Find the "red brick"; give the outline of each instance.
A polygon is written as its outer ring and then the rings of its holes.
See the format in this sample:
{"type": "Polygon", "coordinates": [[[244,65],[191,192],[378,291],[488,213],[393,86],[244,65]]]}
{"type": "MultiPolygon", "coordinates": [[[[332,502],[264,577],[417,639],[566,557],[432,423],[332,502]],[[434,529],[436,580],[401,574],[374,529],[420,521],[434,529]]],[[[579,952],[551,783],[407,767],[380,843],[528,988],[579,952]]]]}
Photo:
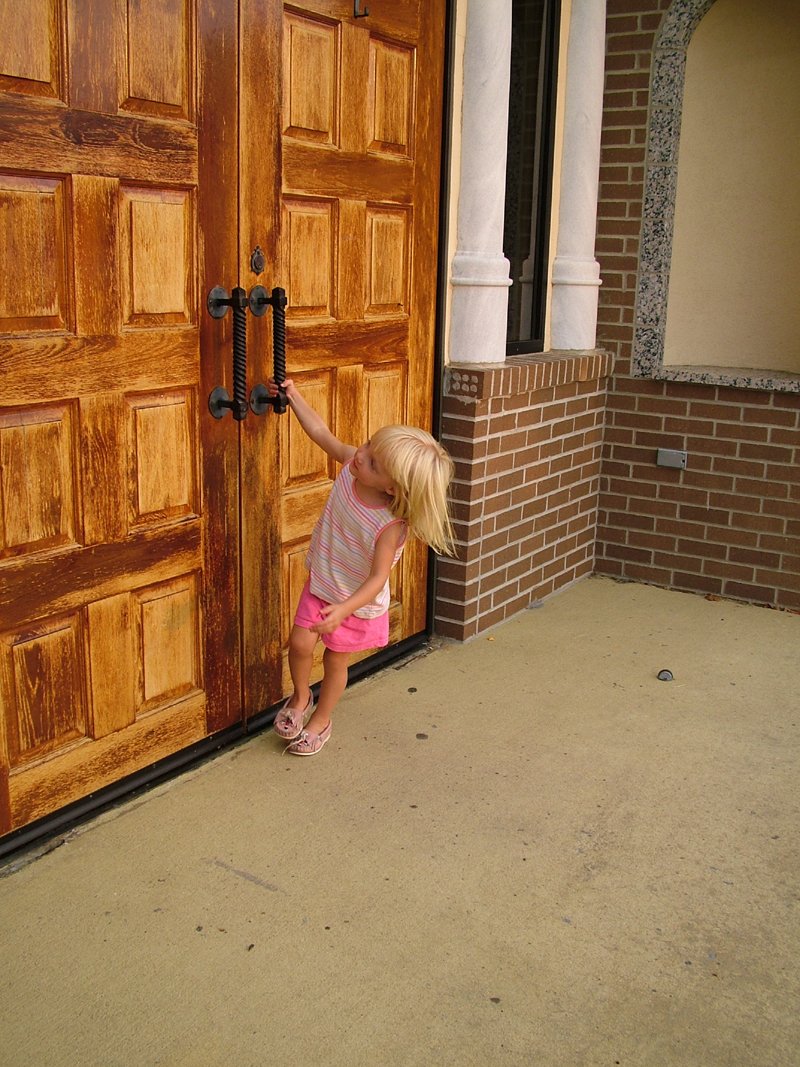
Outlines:
{"type": "MultiPolygon", "coordinates": [[[[732,511],[730,520],[731,525],[740,528],[774,534],[784,534],[785,523],[783,519],[760,514],[757,506],[752,513],[741,511],[732,511]]],[[[733,502],[736,508],[741,508],[743,502],[738,498],[733,502]]],[[[792,532],[786,529],[787,534],[792,532]]],[[[752,500],[747,502],[752,505],[752,500]]]]}
{"type": "Polygon", "coordinates": [[[652,516],[637,515],[626,512],[613,512],[608,517],[608,521],[609,525],[627,529],[636,529],[652,531],[655,527],[655,520],[652,516]]]}
{"type": "Polygon", "coordinates": [[[697,401],[689,403],[689,416],[715,420],[732,421],[741,419],[741,413],[734,407],[703,401],[697,401]]]}
{"type": "Polygon", "coordinates": [[[678,542],[678,552],[703,558],[711,557],[709,558],[725,559],[727,552],[726,546],[704,541],[694,541],[687,539],[680,539],[678,542]]]}
{"type": "Polygon", "coordinates": [[[702,560],[699,558],[688,557],[680,553],[674,554],[660,552],[656,552],[653,557],[653,561],[656,566],[668,568],[674,570],[680,568],[684,568],[695,572],[700,573],[702,569],[702,560]]]}
{"type": "Polygon", "coordinates": [[[755,390],[748,390],[731,387],[720,387],[718,393],[718,397],[720,401],[728,401],[740,407],[745,408],[749,405],[754,405],[766,407],[770,406],[772,398],[772,394],[767,391],[755,390]]]}
{"type": "Polygon", "coordinates": [[[632,33],[614,34],[612,31],[607,38],[607,47],[610,52],[621,52],[650,51],[655,36],[651,33],[632,33]]]}
{"type": "Polygon", "coordinates": [[[632,73],[626,72],[621,73],[609,72],[606,77],[605,83],[606,87],[609,91],[624,89],[648,89],[650,80],[649,75],[645,72],[636,72],[632,73]]]}
{"type": "Polygon", "coordinates": [[[744,460],[727,458],[715,457],[713,465],[713,469],[717,472],[737,475],[747,477],[756,478],[763,477],[765,472],[765,468],[763,463],[748,462],[744,460]]]}
{"type": "Polygon", "coordinates": [[[769,497],[778,499],[782,499],[788,496],[788,486],[784,484],[762,480],[756,480],[738,477],[736,480],[736,491],[739,493],[763,497],[769,497]]]}
{"type": "MultiPolygon", "coordinates": [[[[653,567],[645,567],[632,563],[627,563],[624,568],[625,577],[632,580],[665,586],[671,585],[672,577],[672,572],[663,568],[653,567]]],[[[606,561],[602,573],[617,575],[616,571],[608,569],[609,562],[613,565],[613,561],[606,561]]],[[[598,573],[601,569],[597,567],[598,573]]]]}
{"type": "Polygon", "coordinates": [[[785,429],[774,429],[770,431],[769,437],[770,443],[792,445],[800,447],[800,429],[796,430],[785,429]]]}
{"type": "Polygon", "coordinates": [[[782,480],[788,482],[791,486],[800,483],[800,461],[790,464],[778,466],[778,465],[767,464],[765,476],[768,480],[782,480]]]}
{"type": "Polygon", "coordinates": [[[706,538],[710,541],[717,541],[721,544],[757,547],[759,540],[758,534],[754,531],[732,527],[728,525],[717,527],[710,525],[706,528],[706,538]]]}
{"type": "MultiPolygon", "coordinates": [[[[696,473],[690,470],[687,473],[687,479],[686,483],[692,486],[718,490],[732,489],[734,484],[734,480],[731,476],[722,474],[696,473]]],[[[737,491],[747,492],[746,489],[739,489],[738,482],[741,480],[737,479],[737,491]]]]}
{"type": "Polygon", "coordinates": [[[725,581],[723,587],[723,593],[727,596],[748,601],[755,601],[761,603],[773,603],[775,599],[775,590],[764,586],[742,583],[731,581],[725,581]]]}
{"type": "Polygon", "coordinates": [[[745,442],[740,445],[739,454],[745,458],[761,459],[770,461],[774,463],[792,463],[793,459],[793,452],[791,448],[782,447],[774,445],[752,444],[745,442]]]}
{"type": "Polygon", "coordinates": [[[627,561],[643,563],[652,561],[652,551],[633,548],[629,546],[611,545],[606,545],[606,556],[610,558],[614,558],[627,561]]]}
{"type": "MultiPolygon", "coordinates": [[[[707,437],[712,437],[714,428],[712,423],[695,419],[666,417],[664,420],[664,428],[666,432],[677,433],[684,435],[692,434],[703,435],[707,437]]],[[[700,441],[704,439],[699,435],[695,440],[700,441]]],[[[704,451],[701,447],[698,451],[704,451]]]]}
{"type": "Polygon", "coordinates": [[[796,502],[792,500],[768,499],[762,500],[762,512],[766,515],[783,516],[789,519],[795,519],[800,512],[800,505],[796,502]]]}
{"type": "MultiPolygon", "coordinates": [[[[637,58],[635,54],[625,53],[619,54],[608,54],[606,57],[605,67],[607,72],[611,71],[622,72],[637,72],[638,69],[637,58]]],[[[630,138],[632,131],[622,128],[620,132],[627,138],[630,138]]],[[[604,134],[612,132],[605,129],[604,134]]]]}
{"type": "Polygon", "coordinates": [[[793,593],[784,591],[780,589],[776,591],[776,606],[796,613],[800,613],[800,593],[793,593]]]}
{"type": "Polygon", "coordinates": [[[770,409],[766,410],[762,408],[753,409],[745,408],[743,412],[743,420],[746,422],[757,422],[770,425],[788,427],[796,426],[797,416],[794,411],[782,409],[770,409]]]}
{"type": "Polygon", "coordinates": [[[478,625],[476,619],[465,624],[452,622],[437,615],[434,622],[434,630],[437,635],[459,641],[466,641],[475,636],[478,631],[478,625]]]}
{"type": "Polygon", "coordinates": [[[606,22],[606,32],[610,34],[636,31],[639,27],[639,21],[636,14],[626,14],[617,15],[608,15],[606,22]]]}
{"type": "Polygon", "coordinates": [[[722,584],[721,580],[712,577],[684,572],[675,572],[673,576],[673,581],[676,588],[702,593],[711,594],[719,594],[722,589],[722,584]]]}
{"type": "Polygon", "coordinates": [[[750,564],[754,567],[778,567],[780,562],[780,557],[778,554],[765,552],[756,550],[751,550],[734,547],[730,549],[729,555],[729,559],[734,562],[746,564],[750,564]]]}
{"type": "Polygon", "coordinates": [[[753,570],[752,566],[735,564],[728,560],[715,560],[709,559],[704,561],[703,571],[707,574],[726,580],[731,580],[752,581],[753,577],[753,570]]]}
{"type": "Polygon", "coordinates": [[[646,533],[638,530],[635,535],[635,541],[636,545],[642,548],[648,548],[658,552],[669,553],[674,553],[677,547],[675,538],[671,537],[664,533],[646,533]]]}

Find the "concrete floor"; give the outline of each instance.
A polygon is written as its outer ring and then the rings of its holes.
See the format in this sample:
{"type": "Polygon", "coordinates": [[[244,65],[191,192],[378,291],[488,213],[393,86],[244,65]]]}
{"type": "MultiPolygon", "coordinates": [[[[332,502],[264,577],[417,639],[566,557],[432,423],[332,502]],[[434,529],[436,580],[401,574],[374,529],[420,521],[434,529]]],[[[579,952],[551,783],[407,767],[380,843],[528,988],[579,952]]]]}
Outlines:
{"type": "Polygon", "coordinates": [[[314,759],[283,757],[275,735],[265,733],[74,831],[54,851],[0,871],[0,1063],[5,1067],[137,1067],[455,1065],[766,1067],[800,1064],[798,777],[800,616],[593,577],[467,645],[447,644],[355,685],[342,700],[330,744],[314,759]],[[655,679],[663,666],[674,671],[672,683],[655,679]]]}

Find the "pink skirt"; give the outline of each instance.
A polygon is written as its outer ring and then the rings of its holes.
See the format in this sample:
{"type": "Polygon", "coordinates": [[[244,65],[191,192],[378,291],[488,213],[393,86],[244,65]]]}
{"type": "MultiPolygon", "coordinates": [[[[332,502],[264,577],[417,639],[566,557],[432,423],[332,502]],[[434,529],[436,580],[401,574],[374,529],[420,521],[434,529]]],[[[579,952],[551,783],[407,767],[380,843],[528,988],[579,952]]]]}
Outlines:
{"type": "MultiPolygon", "coordinates": [[[[389,624],[388,611],[377,617],[366,619],[352,615],[348,617],[332,632],[319,635],[325,646],[333,651],[347,653],[382,648],[388,644],[389,636],[389,624]]],[[[294,621],[295,625],[309,630],[321,620],[321,608],[328,604],[312,593],[306,580],[298,605],[294,621]]]]}

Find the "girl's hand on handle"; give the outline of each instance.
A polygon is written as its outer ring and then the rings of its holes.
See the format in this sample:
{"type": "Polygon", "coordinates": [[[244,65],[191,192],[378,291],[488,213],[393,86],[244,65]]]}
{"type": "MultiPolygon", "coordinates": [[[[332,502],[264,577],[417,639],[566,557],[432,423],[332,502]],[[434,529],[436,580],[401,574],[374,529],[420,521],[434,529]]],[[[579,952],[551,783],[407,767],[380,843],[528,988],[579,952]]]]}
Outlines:
{"type": "MultiPolygon", "coordinates": [[[[286,379],[284,382],[280,383],[280,387],[288,398],[291,399],[298,395],[292,379],[286,379]]],[[[273,378],[269,378],[267,384],[268,393],[272,397],[278,396],[279,386],[273,378]]]]}

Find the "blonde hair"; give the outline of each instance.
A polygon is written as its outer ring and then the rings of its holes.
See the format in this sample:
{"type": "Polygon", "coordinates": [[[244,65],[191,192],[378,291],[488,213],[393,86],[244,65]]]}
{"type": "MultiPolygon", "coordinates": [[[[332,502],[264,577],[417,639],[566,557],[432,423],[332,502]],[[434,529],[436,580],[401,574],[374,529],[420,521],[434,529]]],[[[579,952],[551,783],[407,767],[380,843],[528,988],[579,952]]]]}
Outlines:
{"type": "Polygon", "coordinates": [[[394,425],[383,427],[370,437],[373,451],[394,485],[395,491],[389,510],[398,518],[405,520],[413,534],[437,552],[454,556],[453,533],[448,507],[447,491],[454,472],[454,464],[448,453],[428,432],[415,427],[394,425]]]}

